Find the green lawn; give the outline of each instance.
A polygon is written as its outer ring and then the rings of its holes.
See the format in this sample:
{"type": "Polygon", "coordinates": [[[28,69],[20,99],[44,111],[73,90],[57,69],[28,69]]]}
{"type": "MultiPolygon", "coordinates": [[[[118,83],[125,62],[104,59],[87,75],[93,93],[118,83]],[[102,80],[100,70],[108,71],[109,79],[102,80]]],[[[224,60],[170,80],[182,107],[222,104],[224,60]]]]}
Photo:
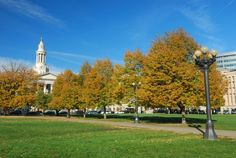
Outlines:
{"type": "Polygon", "coordinates": [[[146,158],[159,157],[163,158],[167,157],[176,158],[190,158],[194,157],[203,158],[227,158],[236,157],[236,140],[222,139],[215,141],[211,141],[203,140],[201,136],[191,135],[180,135],[174,133],[136,129],[116,128],[108,126],[95,125],[72,122],[55,121],[49,120],[26,118],[0,118],[0,158],[11,157],[51,157],[65,157],[94,158],[98,157],[102,158],[106,158],[110,157],[115,158],[140,158],[138,157],[146,158]]]}

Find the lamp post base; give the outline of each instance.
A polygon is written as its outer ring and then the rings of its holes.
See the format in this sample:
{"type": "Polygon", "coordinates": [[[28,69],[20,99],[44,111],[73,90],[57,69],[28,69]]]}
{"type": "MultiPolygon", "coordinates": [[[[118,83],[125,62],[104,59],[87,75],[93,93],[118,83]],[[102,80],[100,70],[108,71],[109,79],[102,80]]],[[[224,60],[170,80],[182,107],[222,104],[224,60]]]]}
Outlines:
{"type": "Polygon", "coordinates": [[[217,138],[217,136],[214,129],[214,125],[212,121],[213,120],[207,120],[206,125],[206,130],[204,134],[204,139],[211,140],[216,140],[217,138]]]}
{"type": "Polygon", "coordinates": [[[135,116],[134,123],[139,123],[139,119],[138,116],[135,116]]]}

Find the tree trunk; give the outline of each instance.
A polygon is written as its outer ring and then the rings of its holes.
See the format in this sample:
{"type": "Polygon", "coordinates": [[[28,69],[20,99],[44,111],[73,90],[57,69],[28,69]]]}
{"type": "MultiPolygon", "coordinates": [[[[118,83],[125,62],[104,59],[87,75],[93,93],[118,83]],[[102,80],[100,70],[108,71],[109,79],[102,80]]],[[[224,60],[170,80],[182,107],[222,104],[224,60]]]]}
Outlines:
{"type": "Polygon", "coordinates": [[[170,114],[170,108],[167,108],[167,113],[170,114]]]}
{"type": "Polygon", "coordinates": [[[83,111],[83,117],[86,118],[86,108],[84,108],[83,111]]]}
{"type": "Polygon", "coordinates": [[[56,110],[56,116],[59,116],[59,110],[56,110]]]}
{"type": "Polygon", "coordinates": [[[9,109],[7,108],[3,108],[3,113],[4,115],[8,115],[9,113],[9,109]]]}
{"type": "Polygon", "coordinates": [[[183,109],[181,113],[182,113],[182,124],[186,124],[186,120],[185,113],[186,115],[185,110],[186,109],[183,109]]]}
{"type": "Polygon", "coordinates": [[[186,124],[185,110],[185,107],[181,101],[177,103],[177,104],[181,111],[182,117],[182,124],[186,124]]]}
{"type": "Polygon", "coordinates": [[[45,113],[45,109],[43,107],[42,111],[42,115],[45,116],[44,111],[45,113]]]}
{"type": "Polygon", "coordinates": [[[70,109],[68,109],[67,118],[70,118],[70,109]]]}
{"type": "Polygon", "coordinates": [[[106,119],[107,118],[106,113],[106,106],[104,106],[104,119],[106,119]]]}

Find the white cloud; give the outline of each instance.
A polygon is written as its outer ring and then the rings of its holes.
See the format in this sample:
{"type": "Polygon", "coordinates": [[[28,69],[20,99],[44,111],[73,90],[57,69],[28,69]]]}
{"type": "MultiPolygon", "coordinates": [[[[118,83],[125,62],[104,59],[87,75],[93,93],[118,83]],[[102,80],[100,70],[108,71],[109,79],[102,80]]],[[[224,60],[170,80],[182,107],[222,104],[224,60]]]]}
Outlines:
{"type": "Polygon", "coordinates": [[[220,10],[216,13],[216,17],[220,15],[225,9],[232,5],[232,2],[233,4],[235,0],[232,0],[230,1],[220,10]]]}
{"type": "Polygon", "coordinates": [[[49,67],[50,72],[57,75],[64,72],[65,68],[60,68],[50,64],[48,65],[49,67]]]}
{"type": "MultiPolygon", "coordinates": [[[[78,63],[78,59],[81,59],[91,61],[95,61],[99,59],[103,59],[100,57],[101,58],[90,56],[84,55],[72,53],[61,52],[55,51],[51,51],[47,54],[54,55],[58,55],[53,57],[57,58],[61,58],[59,59],[66,61],[70,63],[78,63]]],[[[122,63],[124,62],[121,60],[114,59],[110,59],[112,62],[121,64],[122,63]]],[[[106,59],[105,56],[104,58],[106,59]]]]}
{"type": "MultiPolygon", "coordinates": [[[[22,64],[30,68],[34,68],[33,67],[35,63],[32,63],[31,61],[19,59],[10,58],[6,57],[1,57],[0,55],[0,68],[4,65],[10,65],[8,64],[13,63],[22,64]]],[[[60,68],[58,67],[53,65],[49,65],[49,69],[51,73],[58,74],[64,71],[66,69],[60,68]]]]}
{"type": "Polygon", "coordinates": [[[24,64],[25,65],[28,67],[32,68],[33,64],[30,62],[26,60],[19,59],[15,59],[6,57],[1,57],[0,55],[0,64],[1,62],[0,66],[4,65],[8,65],[10,63],[24,64]]]}
{"type": "Polygon", "coordinates": [[[195,25],[195,27],[196,27],[205,32],[214,32],[215,30],[215,26],[208,12],[208,6],[200,1],[195,1],[191,3],[190,4],[190,5],[182,7],[179,11],[195,25]]]}
{"type": "Polygon", "coordinates": [[[49,14],[45,9],[34,3],[27,0],[0,0],[0,4],[1,4],[9,9],[9,10],[20,13],[31,18],[38,19],[39,19],[46,22],[58,25],[59,26],[63,26],[63,22],[59,19],[49,14]]]}
{"type": "Polygon", "coordinates": [[[222,40],[212,35],[207,34],[199,33],[199,35],[207,39],[216,43],[218,43],[222,42],[222,40]]]}
{"type": "Polygon", "coordinates": [[[50,51],[50,54],[58,55],[66,57],[72,57],[85,59],[90,60],[95,60],[98,58],[95,57],[83,55],[70,53],[61,52],[55,51],[50,51]]]}
{"type": "Polygon", "coordinates": [[[220,14],[224,9],[228,7],[232,4],[234,0],[231,0],[227,5],[222,8],[222,10],[217,13],[212,14],[210,11],[208,2],[204,0],[189,0],[187,4],[178,9],[179,12],[192,23],[195,28],[197,28],[195,34],[199,36],[202,40],[203,44],[210,47],[211,48],[219,50],[217,51],[222,51],[226,48],[225,44],[223,40],[217,37],[217,32],[220,30],[214,22],[213,19],[214,17],[210,15],[213,15],[220,14]]]}

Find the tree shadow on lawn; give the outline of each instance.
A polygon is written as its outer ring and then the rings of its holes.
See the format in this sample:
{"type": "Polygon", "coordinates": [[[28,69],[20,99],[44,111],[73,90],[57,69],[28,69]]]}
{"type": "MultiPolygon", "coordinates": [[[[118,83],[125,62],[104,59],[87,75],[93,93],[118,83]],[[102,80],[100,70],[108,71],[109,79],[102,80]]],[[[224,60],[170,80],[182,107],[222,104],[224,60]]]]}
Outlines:
{"type": "MultiPolygon", "coordinates": [[[[141,115],[140,120],[147,123],[152,123],[169,124],[182,124],[182,117],[163,116],[142,116],[141,115]]],[[[200,128],[202,128],[202,125],[200,124],[204,124],[206,123],[206,119],[202,118],[196,118],[188,117],[190,118],[186,118],[186,122],[189,127],[195,128],[203,134],[204,134],[204,131],[200,128]]],[[[134,116],[130,115],[108,115],[108,118],[114,118],[123,119],[134,120],[134,116]]],[[[216,120],[212,120],[215,122],[216,122],[216,120]]]]}
{"type": "MultiPolygon", "coordinates": [[[[141,116],[139,117],[141,121],[149,123],[164,123],[169,124],[167,123],[174,124],[180,124],[182,123],[182,119],[181,115],[180,117],[174,117],[169,115],[167,116],[141,116]]],[[[198,118],[186,118],[186,122],[189,124],[201,124],[206,122],[206,119],[198,118]]],[[[134,118],[134,114],[133,116],[131,115],[108,115],[107,119],[108,118],[113,118],[122,119],[133,120],[134,118]]]]}
{"type": "MultiPolygon", "coordinates": [[[[168,115],[164,116],[166,115],[158,116],[155,115],[151,116],[139,116],[140,121],[147,123],[172,124],[182,124],[182,119],[181,114],[179,117],[175,116],[168,115]]],[[[202,125],[206,123],[206,119],[204,118],[198,118],[188,117],[188,115],[186,115],[186,122],[189,127],[195,128],[201,132],[201,133],[205,133],[204,132],[202,129],[201,131],[202,125]]],[[[125,115],[108,114],[107,117],[107,119],[120,119],[129,120],[133,121],[134,120],[135,114],[125,115]]],[[[101,115],[92,115],[86,117],[91,117],[96,118],[103,119],[103,115],[99,114],[101,115]]],[[[216,120],[212,120],[215,122],[216,122],[216,120]]]]}

